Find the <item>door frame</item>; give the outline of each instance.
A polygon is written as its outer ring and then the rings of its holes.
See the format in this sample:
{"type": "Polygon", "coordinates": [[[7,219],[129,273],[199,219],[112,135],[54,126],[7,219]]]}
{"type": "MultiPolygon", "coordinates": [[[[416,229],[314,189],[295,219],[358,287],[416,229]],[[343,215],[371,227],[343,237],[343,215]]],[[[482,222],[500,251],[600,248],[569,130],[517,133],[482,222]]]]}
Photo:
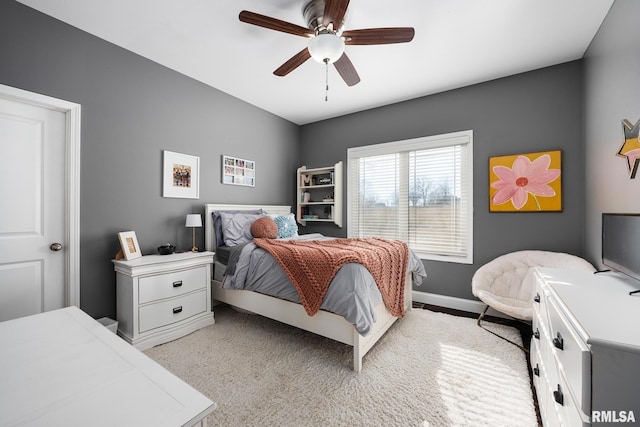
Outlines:
{"type": "Polygon", "coordinates": [[[65,240],[63,244],[65,248],[65,306],[80,306],[80,167],[81,127],[81,105],[63,100],[0,84],[0,98],[40,107],[46,108],[64,113],[66,118],[65,147],[65,240]]]}

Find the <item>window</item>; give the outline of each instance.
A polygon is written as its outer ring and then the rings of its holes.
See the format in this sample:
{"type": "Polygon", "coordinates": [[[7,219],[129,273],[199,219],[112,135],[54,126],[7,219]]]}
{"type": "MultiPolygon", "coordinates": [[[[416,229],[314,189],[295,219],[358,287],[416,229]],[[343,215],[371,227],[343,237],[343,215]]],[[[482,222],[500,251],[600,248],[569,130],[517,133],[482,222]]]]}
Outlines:
{"type": "Polygon", "coordinates": [[[348,149],[348,237],[377,237],[403,240],[423,259],[438,260],[472,264],[473,260],[472,195],[472,130],[454,133],[348,149]]]}

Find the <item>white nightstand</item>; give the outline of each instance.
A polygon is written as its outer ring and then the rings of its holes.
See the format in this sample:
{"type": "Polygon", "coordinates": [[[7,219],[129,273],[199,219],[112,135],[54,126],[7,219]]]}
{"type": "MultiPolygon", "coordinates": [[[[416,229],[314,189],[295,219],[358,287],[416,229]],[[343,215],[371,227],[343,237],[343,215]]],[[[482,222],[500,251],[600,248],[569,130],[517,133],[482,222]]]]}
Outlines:
{"type": "Polygon", "coordinates": [[[118,335],[137,348],[143,350],[179,338],[205,326],[214,324],[214,315],[211,309],[211,274],[214,252],[187,252],[168,255],[150,255],[129,261],[121,260],[112,260],[116,272],[118,335]]]}

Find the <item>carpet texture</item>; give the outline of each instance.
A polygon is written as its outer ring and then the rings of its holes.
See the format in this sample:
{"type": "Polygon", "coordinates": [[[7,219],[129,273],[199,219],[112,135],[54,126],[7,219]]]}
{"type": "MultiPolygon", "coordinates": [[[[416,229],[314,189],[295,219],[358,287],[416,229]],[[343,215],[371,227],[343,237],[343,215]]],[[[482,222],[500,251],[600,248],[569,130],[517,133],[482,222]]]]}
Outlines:
{"type": "MultiPolygon", "coordinates": [[[[206,419],[211,426],[538,426],[525,357],[522,351],[476,326],[475,320],[418,309],[411,310],[393,326],[364,358],[361,374],[351,371],[352,351],[350,347],[262,317],[218,306],[215,310],[216,323],[175,341],[146,350],[147,355],[217,403],[219,407],[206,419]]],[[[493,330],[517,342],[521,341],[518,330],[502,325],[488,324],[493,330]]]]}

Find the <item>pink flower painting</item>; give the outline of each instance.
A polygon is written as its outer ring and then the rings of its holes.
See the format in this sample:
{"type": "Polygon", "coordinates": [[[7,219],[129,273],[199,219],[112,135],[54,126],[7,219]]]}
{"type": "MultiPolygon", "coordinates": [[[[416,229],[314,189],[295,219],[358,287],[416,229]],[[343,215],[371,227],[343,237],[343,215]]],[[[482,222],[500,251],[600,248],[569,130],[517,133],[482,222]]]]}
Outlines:
{"type": "Polygon", "coordinates": [[[490,159],[491,181],[490,185],[491,189],[490,211],[561,211],[560,182],[561,171],[559,167],[560,163],[560,151],[553,152],[537,153],[523,155],[496,157],[490,159]]]}

